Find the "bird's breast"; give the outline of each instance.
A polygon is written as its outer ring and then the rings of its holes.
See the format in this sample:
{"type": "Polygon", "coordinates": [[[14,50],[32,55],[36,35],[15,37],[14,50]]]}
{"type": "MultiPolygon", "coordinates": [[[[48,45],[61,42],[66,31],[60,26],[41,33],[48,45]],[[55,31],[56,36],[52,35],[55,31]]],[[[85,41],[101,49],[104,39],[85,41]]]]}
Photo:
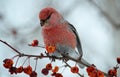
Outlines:
{"type": "Polygon", "coordinates": [[[45,45],[57,45],[57,44],[69,46],[73,48],[77,47],[76,46],[76,37],[73,32],[66,28],[68,27],[60,25],[56,26],[51,26],[53,25],[49,26],[50,27],[46,26],[42,27],[42,33],[45,45]]]}

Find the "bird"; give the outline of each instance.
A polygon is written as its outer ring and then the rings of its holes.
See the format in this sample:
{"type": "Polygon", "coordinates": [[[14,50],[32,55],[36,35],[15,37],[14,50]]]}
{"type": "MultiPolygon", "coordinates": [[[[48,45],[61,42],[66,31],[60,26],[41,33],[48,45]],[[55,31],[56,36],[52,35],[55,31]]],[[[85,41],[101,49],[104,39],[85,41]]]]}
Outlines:
{"type": "MultiPolygon", "coordinates": [[[[89,63],[82,58],[83,54],[81,43],[78,33],[75,27],[66,20],[63,17],[57,10],[51,7],[45,7],[47,8],[43,8],[40,12],[39,14],[40,24],[42,29],[41,31],[43,38],[45,46],[54,46],[56,47],[56,51],[52,53],[49,54],[59,57],[57,56],[62,56],[61,53],[62,53],[71,57],[75,59],[78,59],[87,64],[90,65],[89,63]]],[[[84,66],[85,65],[79,64],[79,65],[82,69],[84,66]]]]}

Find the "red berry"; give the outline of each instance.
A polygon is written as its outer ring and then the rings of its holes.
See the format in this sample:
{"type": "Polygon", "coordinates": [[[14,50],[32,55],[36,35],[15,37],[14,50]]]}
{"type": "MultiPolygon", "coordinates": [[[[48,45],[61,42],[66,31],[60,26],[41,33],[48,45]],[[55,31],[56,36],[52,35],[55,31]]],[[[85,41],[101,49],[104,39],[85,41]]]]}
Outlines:
{"type": "Polygon", "coordinates": [[[29,76],[32,72],[32,67],[30,65],[24,68],[24,73],[28,74],[29,76]]]}
{"type": "Polygon", "coordinates": [[[12,59],[6,59],[2,62],[4,62],[3,66],[6,68],[11,68],[12,67],[14,62],[13,61],[12,59]]]}
{"type": "Polygon", "coordinates": [[[91,65],[92,66],[87,67],[86,72],[87,70],[88,75],[92,75],[90,74],[95,70],[96,70],[95,66],[91,65]]]}
{"type": "Polygon", "coordinates": [[[46,49],[48,53],[54,53],[56,50],[56,46],[52,45],[54,46],[51,45],[50,46],[46,46],[46,49]]]}
{"type": "Polygon", "coordinates": [[[62,77],[64,76],[60,73],[56,73],[55,76],[56,77],[62,77]]]}
{"type": "Polygon", "coordinates": [[[30,77],[37,77],[37,74],[34,70],[30,75],[30,77]]]}
{"type": "Polygon", "coordinates": [[[48,75],[49,71],[47,68],[43,68],[41,72],[42,74],[47,75],[48,75]]]}
{"type": "Polygon", "coordinates": [[[92,71],[89,75],[91,77],[100,77],[98,76],[97,75],[97,70],[92,71]]]}
{"type": "Polygon", "coordinates": [[[23,66],[21,66],[17,68],[16,71],[18,73],[22,73],[23,71],[23,66]]]}
{"type": "Polygon", "coordinates": [[[38,40],[33,40],[31,45],[34,46],[38,46],[39,42],[38,40]]]}
{"type": "Polygon", "coordinates": [[[51,71],[54,73],[58,72],[59,68],[58,66],[55,66],[53,70],[51,71]]]}
{"type": "Polygon", "coordinates": [[[104,73],[99,70],[97,70],[97,77],[104,77],[104,73]]]}
{"type": "Polygon", "coordinates": [[[75,67],[71,67],[71,72],[74,73],[78,73],[79,71],[79,69],[76,65],[75,67]]]}
{"type": "Polygon", "coordinates": [[[52,64],[50,63],[46,65],[46,69],[51,70],[52,68],[52,64]]]}
{"type": "Polygon", "coordinates": [[[97,68],[93,65],[92,65],[88,67],[87,68],[86,70],[89,76],[90,77],[104,77],[104,73],[102,71],[95,69],[97,68]]]}
{"type": "Polygon", "coordinates": [[[117,63],[120,64],[120,57],[117,57],[117,63]]]}
{"type": "Polygon", "coordinates": [[[108,71],[108,75],[113,76],[111,77],[116,76],[117,76],[117,70],[115,69],[111,69],[108,71]]]}

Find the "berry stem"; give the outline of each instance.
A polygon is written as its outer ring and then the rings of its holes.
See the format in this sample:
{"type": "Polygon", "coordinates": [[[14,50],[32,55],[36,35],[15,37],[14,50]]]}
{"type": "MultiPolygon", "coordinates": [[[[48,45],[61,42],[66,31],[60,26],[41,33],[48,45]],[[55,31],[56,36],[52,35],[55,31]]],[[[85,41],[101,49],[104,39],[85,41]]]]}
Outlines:
{"type": "Polygon", "coordinates": [[[18,57],[16,62],[15,67],[17,66],[18,61],[20,57],[18,57]]]}
{"type": "MultiPolygon", "coordinates": [[[[33,46],[36,47],[46,48],[44,46],[40,45],[36,46],[33,46]]],[[[28,44],[28,46],[32,46],[33,47],[32,45],[30,44],[28,44]]]]}
{"type": "Polygon", "coordinates": [[[19,56],[20,55],[16,55],[11,58],[12,59],[13,59],[19,56]]]}
{"type": "Polygon", "coordinates": [[[36,58],[35,68],[34,71],[36,71],[37,67],[38,58],[36,58]]]}
{"type": "Polygon", "coordinates": [[[27,57],[23,63],[22,66],[26,63],[25,62],[31,57],[27,57]]]}

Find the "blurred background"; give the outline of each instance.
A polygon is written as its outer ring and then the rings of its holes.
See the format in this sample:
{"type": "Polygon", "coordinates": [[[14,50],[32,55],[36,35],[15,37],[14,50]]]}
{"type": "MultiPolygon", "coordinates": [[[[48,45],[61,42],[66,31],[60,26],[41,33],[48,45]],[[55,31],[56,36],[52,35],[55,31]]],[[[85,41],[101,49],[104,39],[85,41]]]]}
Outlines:
{"type": "MultiPolygon", "coordinates": [[[[78,32],[81,40],[83,51],[84,52],[83,57],[89,62],[96,65],[98,69],[102,70],[106,72],[109,70],[107,69],[113,68],[116,64],[116,57],[120,56],[120,0],[0,0],[0,39],[5,41],[11,45],[22,53],[33,54],[40,54],[40,53],[45,51],[45,50],[41,48],[37,48],[29,47],[28,45],[32,40],[37,39],[38,39],[40,44],[43,45],[43,41],[42,37],[41,32],[40,22],[38,17],[40,10],[46,7],[52,7],[54,8],[62,14],[64,18],[72,24],[74,25],[78,32]]],[[[25,74],[24,73],[16,75],[10,75],[8,71],[3,67],[3,63],[2,61],[6,58],[10,58],[17,54],[14,52],[8,47],[2,43],[0,43],[0,77],[19,77],[23,76],[24,77],[30,77],[25,74]]],[[[37,71],[38,75],[38,77],[45,77],[47,76],[42,75],[40,71],[46,64],[50,62],[48,59],[42,59],[38,61],[37,71]]],[[[78,75],[72,74],[67,68],[61,73],[66,77],[79,77],[78,75]]],[[[86,68],[82,69],[80,69],[80,73],[84,74],[87,77],[86,70],[86,68]]],[[[61,66],[63,64],[59,61],[52,64],[61,66]]],[[[30,63],[33,67],[35,66],[35,62],[32,58],[30,63]]],[[[24,58],[23,58],[18,61],[18,66],[22,64],[24,58]]],[[[120,74],[118,71],[118,77],[120,76],[120,74]]],[[[52,77],[49,75],[46,77],[52,77]]]]}

